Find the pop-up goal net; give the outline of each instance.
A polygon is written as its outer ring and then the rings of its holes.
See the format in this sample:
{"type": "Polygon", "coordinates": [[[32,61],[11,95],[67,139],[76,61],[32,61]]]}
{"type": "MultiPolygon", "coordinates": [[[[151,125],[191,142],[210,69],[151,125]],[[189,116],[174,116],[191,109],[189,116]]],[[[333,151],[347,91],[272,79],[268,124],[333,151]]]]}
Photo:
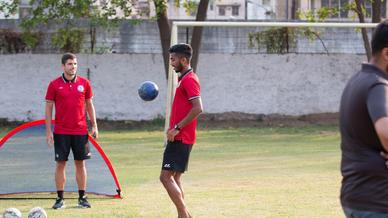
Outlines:
{"type": "MultiPolygon", "coordinates": [[[[45,120],[38,120],[26,123],[14,129],[4,136],[0,141],[0,198],[6,198],[10,197],[15,198],[43,198],[52,196],[48,193],[56,193],[54,174],[55,170],[54,149],[49,147],[46,142],[45,131],[45,120]]],[[[85,161],[88,175],[87,188],[87,193],[97,197],[104,196],[109,197],[120,198],[120,185],[112,165],[110,161],[98,143],[93,138],[89,136],[89,142],[92,155],[91,159],[85,161]]],[[[67,178],[65,188],[65,192],[78,192],[75,176],[75,170],[72,153],[71,151],[66,169],[66,174],[67,178]]],[[[73,195],[70,194],[65,197],[73,195]]]]}

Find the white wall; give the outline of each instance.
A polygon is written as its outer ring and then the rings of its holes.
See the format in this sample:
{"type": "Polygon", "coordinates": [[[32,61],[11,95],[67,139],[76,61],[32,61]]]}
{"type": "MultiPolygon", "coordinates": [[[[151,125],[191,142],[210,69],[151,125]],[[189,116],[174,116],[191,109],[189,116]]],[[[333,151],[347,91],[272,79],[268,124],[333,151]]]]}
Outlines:
{"type": "MultiPolygon", "coordinates": [[[[338,112],[340,94],[348,78],[358,70],[361,62],[365,60],[364,55],[303,55],[291,54],[287,55],[223,54],[201,54],[198,69],[198,73],[202,87],[202,97],[205,113],[217,113],[233,111],[258,114],[274,114],[297,115],[326,112],[338,112]]],[[[95,96],[94,100],[98,118],[116,120],[134,120],[151,119],[165,114],[166,82],[163,70],[162,58],[160,54],[109,54],[105,55],[78,55],[79,73],[85,76],[87,67],[91,70],[91,81],[95,96]],[[156,100],[149,102],[143,102],[138,98],[137,91],[139,84],[146,80],[151,80],[159,84],[160,92],[156,100]]],[[[44,117],[44,98],[48,82],[61,74],[60,55],[17,54],[19,55],[1,55],[0,62],[0,118],[6,118],[10,120],[17,120],[40,119],[44,117]]]]}

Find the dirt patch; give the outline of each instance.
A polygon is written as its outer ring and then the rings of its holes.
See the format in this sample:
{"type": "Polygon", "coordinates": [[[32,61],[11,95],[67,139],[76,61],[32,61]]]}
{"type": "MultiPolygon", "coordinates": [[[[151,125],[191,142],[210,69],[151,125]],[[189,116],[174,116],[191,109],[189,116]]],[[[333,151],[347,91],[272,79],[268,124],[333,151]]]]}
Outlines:
{"type": "Polygon", "coordinates": [[[200,116],[198,121],[200,126],[207,128],[229,128],[252,127],[298,127],[312,125],[338,125],[338,113],[327,113],[313,114],[298,116],[290,116],[275,114],[269,115],[255,114],[251,114],[236,112],[226,112],[228,113],[216,114],[205,114],[200,116]]]}
{"type": "MultiPolygon", "coordinates": [[[[298,116],[290,116],[274,114],[272,115],[252,114],[236,112],[226,112],[228,113],[208,114],[202,114],[198,119],[198,128],[231,128],[254,127],[299,127],[311,125],[338,125],[338,113],[327,113],[313,114],[298,116]]],[[[157,118],[159,119],[138,121],[124,120],[119,121],[103,120],[98,120],[99,129],[102,130],[138,129],[161,130],[164,128],[164,118],[157,118]]],[[[0,119],[0,128],[13,128],[23,123],[19,121],[14,121],[10,122],[5,119],[0,119]]]]}

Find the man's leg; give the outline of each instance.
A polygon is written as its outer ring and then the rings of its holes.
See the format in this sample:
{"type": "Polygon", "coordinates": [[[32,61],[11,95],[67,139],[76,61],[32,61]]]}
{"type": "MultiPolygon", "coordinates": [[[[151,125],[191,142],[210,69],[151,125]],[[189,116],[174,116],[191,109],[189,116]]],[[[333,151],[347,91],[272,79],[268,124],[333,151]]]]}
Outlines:
{"type": "Polygon", "coordinates": [[[86,190],[87,172],[86,173],[85,161],[83,160],[75,160],[76,176],[76,180],[78,185],[78,189],[81,190],[86,190]]]}
{"type": "Polygon", "coordinates": [[[176,182],[174,178],[175,172],[166,170],[161,170],[160,180],[168,193],[171,199],[175,205],[177,209],[179,218],[188,218],[190,217],[186,209],[186,208],[183,196],[183,192],[182,192],[180,187],[176,182]]]}
{"type": "Polygon", "coordinates": [[[55,180],[57,191],[63,191],[64,189],[65,184],[66,180],[65,168],[66,166],[66,161],[57,161],[56,164],[55,176],[55,180]]]}
{"type": "Polygon", "coordinates": [[[174,179],[176,183],[180,189],[183,200],[184,198],[184,194],[183,187],[181,181],[181,177],[182,173],[178,172],[176,172],[174,176],[174,179]]]}
{"type": "Polygon", "coordinates": [[[76,176],[76,180],[78,185],[79,197],[78,206],[82,208],[90,208],[91,206],[87,200],[85,193],[87,181],[87,173],[84,160],[75,160],[76,176]]]}
{"type": "Polygon", "coordinates": [[[58,196],[52,208],[55,209],[60,209],[65,207],[64,200],[63,201],[64,195],[63,197],[64,192],[64,188],[66,180],[65,168],[66,166],[66,161],[57,161],[56,163],[55,176],[55,180],[57,192],[58,196]]]}

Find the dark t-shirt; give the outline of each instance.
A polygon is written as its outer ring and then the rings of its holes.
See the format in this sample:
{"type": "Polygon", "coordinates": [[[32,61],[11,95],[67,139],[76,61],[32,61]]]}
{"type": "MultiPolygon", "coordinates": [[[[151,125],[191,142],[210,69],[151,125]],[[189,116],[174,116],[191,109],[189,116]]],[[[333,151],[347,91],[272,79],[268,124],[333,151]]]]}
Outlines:
{"type": "Polygon", "coordinates": [[[385,160],[380,156],[380,152],[385,150],[382,145],[374,128],[374,123],[380,118],[388,116],[388,76],[383,73],[379,68],[369,64],[363,64],[362,70],[355,75],[350,79],[343,92],[341,100],[340,113],[341,150],[342,150],[341,170],[342,174],[341,201],[342,205],[354,209],[388,213],[388,170],[385,165],[385,160]]]}

